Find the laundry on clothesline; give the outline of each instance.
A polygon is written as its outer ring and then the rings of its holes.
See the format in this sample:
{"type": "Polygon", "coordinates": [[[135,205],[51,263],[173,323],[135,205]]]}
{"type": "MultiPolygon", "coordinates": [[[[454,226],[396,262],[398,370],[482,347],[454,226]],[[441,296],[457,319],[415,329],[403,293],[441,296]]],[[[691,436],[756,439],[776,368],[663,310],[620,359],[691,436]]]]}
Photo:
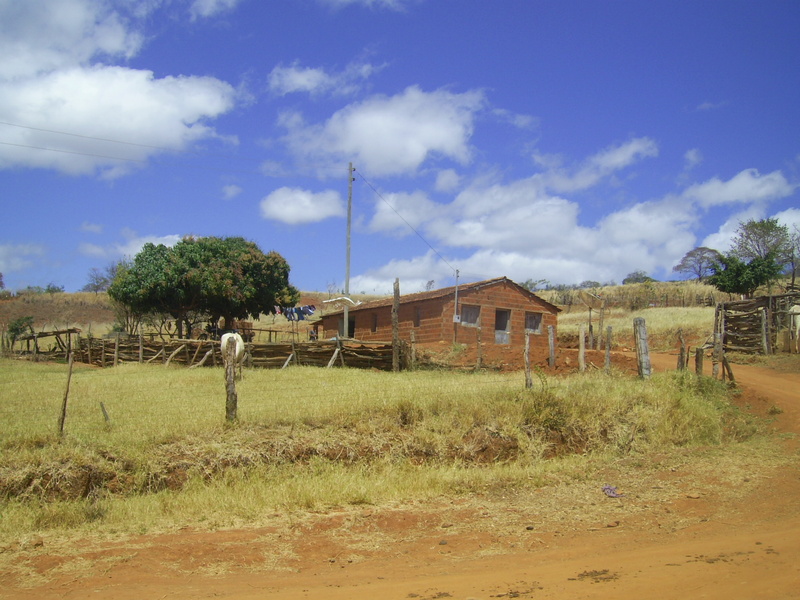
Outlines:
{"type": "Polygon", "coordinates": [[[316,310],[315,305],[306,305],[299,307],[275,307],[275,313],[284,315],[288,321],[301,321],[314,314],[316,310]]]}

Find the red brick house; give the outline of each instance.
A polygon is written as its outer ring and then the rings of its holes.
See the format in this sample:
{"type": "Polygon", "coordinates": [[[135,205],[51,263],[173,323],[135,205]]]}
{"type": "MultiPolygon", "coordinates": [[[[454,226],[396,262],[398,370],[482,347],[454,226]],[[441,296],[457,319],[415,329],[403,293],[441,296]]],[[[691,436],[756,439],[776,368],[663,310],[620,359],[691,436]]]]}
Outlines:
{"type": "MultiPolygon", "coordinates": [[[[531,347],[548,347],[548,325],[556,328],[559,309],[506,277],[493,279],[446,288],[400,296],[398,316],[400,338],[408,342],[414,330],[416,343],[423,344],[442,341],[469,344],[476,343],[479,336],[483,345],[490,344],[523,347],[526,332],[531,333],[531,347]]],[[[391,317],[393,297],[363,303],[349,309],[349,337],[366,341],[389,341],[393,338],[391,317]]],[[[320,337],[329,338],[344,335],[344,310],[322,315],[320,337]]]]}

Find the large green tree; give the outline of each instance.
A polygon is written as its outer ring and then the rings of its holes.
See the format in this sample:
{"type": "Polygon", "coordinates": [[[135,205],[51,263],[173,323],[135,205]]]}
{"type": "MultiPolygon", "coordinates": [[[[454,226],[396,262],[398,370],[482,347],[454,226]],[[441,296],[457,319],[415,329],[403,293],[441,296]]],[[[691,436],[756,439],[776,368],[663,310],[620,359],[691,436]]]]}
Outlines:
{"type": "Polygon", "coordinates": [[[234,319],[256,318],[259,314],[273,312],[275,305],[294,305],[299,297],[299,291],[289,284],[289,264],[276,252],[263,253],[256,244],[239,237],[186,237],[171,248],[161,245],[146,244],[129,267],[120,271],[109,289],[109,296],[140,313],[168,313],[178,321],[179,335],[183,335],[183,325],[191,323],[190,314],[204,313],[213,318],[224,317],[226,330],[232,328],[234,319]]]}
{"type": "Polygon", "coordinates": [[[712,267],[713,274],[706,281],[723,292],[751,297],[757,288],[768,283],[776,278],[782,270],[782,265],[775,259],[773,254],[769,253],[764,257],[757,257],[748,262],[744,262],[731,253],[727,255],[720,255],[719,260],[712,267]]]}

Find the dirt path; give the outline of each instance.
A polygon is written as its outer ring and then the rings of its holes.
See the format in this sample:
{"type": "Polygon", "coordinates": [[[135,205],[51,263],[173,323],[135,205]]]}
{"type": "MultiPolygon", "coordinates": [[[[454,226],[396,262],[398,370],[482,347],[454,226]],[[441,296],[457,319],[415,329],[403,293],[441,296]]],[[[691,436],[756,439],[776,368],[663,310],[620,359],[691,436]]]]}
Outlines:
{"type": "MultiPolygon", "coordinates": [[[[628,481],[624,498],[610,498],[599,492],[597,481],[565,496],[558,485],[502,498],[471,498],[463,501],[334,511],[293,519],[276,514],[261,528],[211,532],[190,531],[105,542],[96,540],[60,547],[49,544],[12,549],[30,572],[23,582],[0,574],[0,598],[231,599],[442,599],[534,598],[539,599],[612,598],[725,598],[771,599],[800,598],[800,446],[794,434],[781,436],[783,466],[737,476],[713,469],[689,473],[692,463],[658,466],[643,481],[628,481]]],[[[744,391],[739,401],[758,414],[777,414],[773,425],[779,433],[800,434],[800,373],[780,373],[752,366],[734,366],[735,374],[744,391]]],[[[652,359],[655,370],[674,368],[675,357],[656,354],[652,359]]]]}

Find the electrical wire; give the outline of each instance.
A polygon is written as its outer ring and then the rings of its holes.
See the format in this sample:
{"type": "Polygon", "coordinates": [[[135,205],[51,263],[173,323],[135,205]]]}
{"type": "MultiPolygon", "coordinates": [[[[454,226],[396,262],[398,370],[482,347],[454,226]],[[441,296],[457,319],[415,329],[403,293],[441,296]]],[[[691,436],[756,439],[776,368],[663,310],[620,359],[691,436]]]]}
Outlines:
{"type": "Polygon", "coordinates": [[[372,191],[408,226],[410,230],[414,232],[441,260],[445,264],[456,274],[459,271],[449,263],[428,240],[404,218],[395,208],[392,204],[388,202],[372,184],[363,176],[359,170],[354,171],[372,191]]]}

